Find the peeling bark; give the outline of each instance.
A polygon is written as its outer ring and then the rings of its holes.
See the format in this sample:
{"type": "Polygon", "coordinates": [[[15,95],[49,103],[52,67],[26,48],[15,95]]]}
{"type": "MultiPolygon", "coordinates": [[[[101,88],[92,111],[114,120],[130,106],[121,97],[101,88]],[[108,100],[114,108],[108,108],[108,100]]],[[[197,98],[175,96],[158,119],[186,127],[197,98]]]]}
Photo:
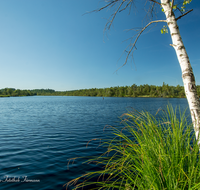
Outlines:
{"type": "Polygon", "coordinates": [[[193,72],[186,50],[181,37],[177,23],[174,13],[171,10],[170,1],[168,0],[160,0],[166,17],[172,40],[172,46],[174,47],[181,69],[182,73],[182,77],[184,85],[185,92],[189,106],[193,124],[196,138],[198,142],[199,146],[200,144],[200,138],[199,134],[200,126],[200,102],[197,94],[195,82],[195,78],[193,72]]]}

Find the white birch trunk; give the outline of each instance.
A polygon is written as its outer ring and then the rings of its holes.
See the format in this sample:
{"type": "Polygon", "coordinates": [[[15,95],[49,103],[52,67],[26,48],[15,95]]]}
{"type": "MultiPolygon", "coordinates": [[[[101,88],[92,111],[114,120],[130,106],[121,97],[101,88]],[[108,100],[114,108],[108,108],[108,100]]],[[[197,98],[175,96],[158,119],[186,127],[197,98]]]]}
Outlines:
{"type": "Polygon", "coordinates": [[[167,22],[170,32],[172,40],[172,45],[174,48],[176,52],[179,63],[181,68],[182,74],[182,78],[183,80],[186,97],[188,101],[189,106],[193,124],[196,138],[198,142],[199,146],[200,144],[200,137],[199,133],[200,129],[200,104],[196,89],[195,80],[192,68],[185,48],[182,40],[174,13],[171,11],[170,2],[169,0],[160,0],[166,16],[167,22]]]}

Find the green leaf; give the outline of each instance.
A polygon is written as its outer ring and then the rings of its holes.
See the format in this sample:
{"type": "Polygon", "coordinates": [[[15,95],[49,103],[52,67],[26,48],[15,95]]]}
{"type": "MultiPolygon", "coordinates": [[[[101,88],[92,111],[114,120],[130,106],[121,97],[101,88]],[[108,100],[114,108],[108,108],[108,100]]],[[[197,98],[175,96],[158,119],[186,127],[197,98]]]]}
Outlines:
{"type": "Polygon", "coordinates": [[[181,11],[184,12],[185,12],[185,5],[189,4],[193,1],[191,0],[184,0],[182,5],[184,6],[181,7],[181,11]]]}
{"type": "Polygon", "coordinates": [[[161,34],[165,34],[168,33],[167,25],[166,27],[165,24],[161,30],[161,34]]]}

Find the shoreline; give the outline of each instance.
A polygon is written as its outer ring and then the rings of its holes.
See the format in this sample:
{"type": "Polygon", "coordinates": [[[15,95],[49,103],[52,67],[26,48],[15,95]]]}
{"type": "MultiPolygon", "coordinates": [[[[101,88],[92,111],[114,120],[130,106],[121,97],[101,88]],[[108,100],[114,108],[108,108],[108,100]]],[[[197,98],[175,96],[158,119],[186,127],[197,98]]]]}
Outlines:
{"type": "MultiPolygon", "coordinates": [[[[156,96],[142,95],[144,96],[139,96],[135,97],[131,96],[81,96],[84,97],[100,97],[105,98],[109,97],[122,98],[187,98],[185,97],[166,97],[168,96],[164,97],[159,96],[155,97],[156,96]]],[[[29,97],[25,95],[16,96],[8,95],[0,95],[0,98],[16,97],[29,97]]],[[[71,96],[69,95],[48,95],[42,94],[44,95],[40,94],[42,95],[29,95],[30,97],[35,96],[71,96]]],[[[78,96],[73,96],[76,97],[80,97],[78,96]]]]}

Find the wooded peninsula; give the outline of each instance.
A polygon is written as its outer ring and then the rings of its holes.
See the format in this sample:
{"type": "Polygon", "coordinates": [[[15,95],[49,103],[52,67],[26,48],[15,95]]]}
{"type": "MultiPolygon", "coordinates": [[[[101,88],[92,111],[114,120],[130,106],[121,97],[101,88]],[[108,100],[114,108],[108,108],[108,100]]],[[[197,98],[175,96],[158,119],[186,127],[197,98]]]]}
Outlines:
{"type": "MultiPolygon", "coordinates": [[[[12,88],[8,88],[0,89],[0,97],[6,97],[27,96],[89,96],[110,97],[155,97],[176,98],[185,98],[185,96],[184,87],[179,85],[175,86],[170,86],[166,84],[164,82],[162,86],[148,85],[148,84],[137,86],[138,85],[134,84],[131,86],[121,86],[106,88],[99,88],[84,89],[69,91],[56,91],[52,89],[41,89],[27,90],[23,90],[12,88]]],[[[197,85],[197,93],[199,97],[200,95],[200,85],[197,85]]]]}

